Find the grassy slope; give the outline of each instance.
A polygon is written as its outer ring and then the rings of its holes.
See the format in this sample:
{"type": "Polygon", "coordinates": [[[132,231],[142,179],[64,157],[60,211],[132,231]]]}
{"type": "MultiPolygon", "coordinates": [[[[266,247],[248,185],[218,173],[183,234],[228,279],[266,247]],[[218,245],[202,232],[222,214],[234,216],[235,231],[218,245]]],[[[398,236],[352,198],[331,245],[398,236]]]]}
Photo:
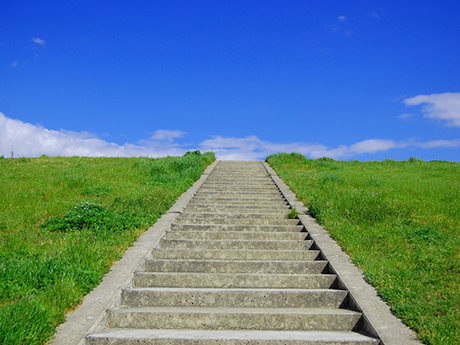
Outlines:
{"type": "Polygon", "coordinates": [[[310,160],[299,154],[277,154],[266,158],[270,164],[297,195],[309,208],[310,212],[331,234],[364,272],[368,281],[377,288],[382,297],[390,304],[395,314],[414,329],[425,344],[460,344],[460,164],[449,162],[425,162],[413,159],[405,162],[387,160],[382,162],[335,161],[325,158],[310,160]]]}
{"type": "Polygon", "coordinates": [[[38,158],[0,159],[0,344],[43,344],[53,334],[56,326],[64,320],[64,313],[78,304],[84,295],[97,285],[111,266],[136,239],[167,210],[182,193],[189,188],[202,172],[215,158],[212,153],[202,155],[193,153],[182,157],[156,159],[140,158],[38,158]],[[123,228],[105,227],[98,222],[119,222],[121,218],[124,223],[123,228]],[[87,207],[73,208],[83,202],[90,202],[92,213],[83,213],[87,207]],[[69,227],[45,226],[50,218],[69,227]],[[86,224],[74,221],[89,220],[86,224]]]}

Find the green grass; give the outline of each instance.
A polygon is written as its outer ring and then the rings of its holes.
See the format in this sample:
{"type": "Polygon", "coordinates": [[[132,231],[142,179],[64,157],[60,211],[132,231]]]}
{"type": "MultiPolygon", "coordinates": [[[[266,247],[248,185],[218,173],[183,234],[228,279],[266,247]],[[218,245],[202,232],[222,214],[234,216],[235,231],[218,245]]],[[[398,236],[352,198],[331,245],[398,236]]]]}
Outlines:
{"type": "Polygon", "coordinates": [[[202,172],[215,158],[213,153],[200,154],[196,150],[181,157],[170,157],[158,159],[140,158],[49,158],[44,156],[37,158],[0,159],[0,344],[44,344],[53,334],[57,325],[64,320],[64,314],[79,304],[83,296],[95,287],[116,260],[120,259],[125,250],[173,204],[175,200],[199,178],[202,172]]]}
{"type": "Polygon", "coordinates": [[[395,314],[414,330],[425,344],[460,344],[460,163],[435,161],[427,162],[412,158],[408,161],[397,161],[387,160],[380,162],[336,161],[326,158],[310,160],[299,153],[270,155],[267,160],[279,175],[308,207],[310,212],[331,234],[364,272],[366,278],[390,305],[395,314]]]}

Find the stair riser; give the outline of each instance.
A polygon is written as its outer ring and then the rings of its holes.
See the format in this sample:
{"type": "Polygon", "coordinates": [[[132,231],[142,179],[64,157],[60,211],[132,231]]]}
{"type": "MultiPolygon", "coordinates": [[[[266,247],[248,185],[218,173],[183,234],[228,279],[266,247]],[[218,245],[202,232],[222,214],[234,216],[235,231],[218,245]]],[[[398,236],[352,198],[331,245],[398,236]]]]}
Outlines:
{"type": "Polygon", "coordinates": [[[318,274],[322,272],[326,266],[326,262],[322,261],[294,262],[272,261],[230,261],[221,260],[217,261],[205,260],[187,261],[179,260],[175,261],[171,260],[150,260],[145,262],[145,272],[174,272],[207,273],[240,273],[263,274],[318,274]]]}
{"type": "Polygon", "coordinates": [[[219,224],[228,225],[237,225],[235,224],[242,225],[298,225],[299,221],[296,219],[238,219],[238,220],[227,218],[229,219],[193,219],[193,223],[190,219],[182,218],[177,218],[175,221],[176,224],[214,224],[219,225],[219,224]]]}
{"type": "Polygon", "coordinates": [[[252,291],[248,290],[232,291],[224,291],[220,290],[211,292],[204,291],[179,291],[172,289],[174,291],[157,291],[145,289],[138,289],[136,290],[124,290],[122,294],[122,305],[132,307],[150,306],[151,307],[205,307],[228,308],[338,308],[343,302],[347,294],[345,291],[334,290],[312,291],[307,290],[299,292],[285,291],[278,291],[274,292],[266,291],[252,291]]]}
{"type": "Polygon", "coordinates": [[[244,314],[233,314],[214,312],[191,313],[184,310],[183,312],[156,312],[152,313],[148,312],[139,312],[135,313],[128,311],[122,313],[108,310],[107,317],[108,326],[114,328],[136,328],[159,329],[191,329],[214,330],[301,330],[305,331],[312,330],[343,331],[351,330],[355,326],[359,319],[359,315],[326,315],[320,314],[316,315],[308,314],[304,315],[268,314],[257,314],[248,312],[244,314]]]}
{"type": "Polygon", "coordinates": [[[253,182],[234,183],[226,182],[220,182],[216,180],[212,180],[214,181],[208,181],[202,184],[201,188],[223,188],[227,189],[238,188],[271,188],[278,189],[275,183],[266,180],[262,180],[253,182]]]}
{"type": "Polygon", "coordinates": [[[257,200],[253,199],[231,198],[217,198],[213,199],[209,198],[198,198],[191,201],[187,204],[187,207],[204,204],[209,206],[224,207],[250,207],[256,205],[256,207],[285,207],[289,208],[289,206],[285,200],[281,199],[273,200],[267,199],[263,199],[257,200]]]}
{"type": "Polygon", "coordinates": [[[153,251],[153,259],[172,259],[195,260],[205,259],[208,260],[267,260],[274,261],[278,260],[287,261],[308,261],[315,260],[320,251],[312,250],[284,251],[276,250],[271,251],[263,250],[208,250],[204,251],[200,250],[180,250],[168,249],[166,250],[157,250],[153,251]]]}
{"type": "Polygon", "coordinates": [[[183,224],[171,223],[171,231],[234,231],[251,232],[249,231],[258,232],[299,232],[303,230],[303,226],[299,225],[291,225],[285,226],[281,225],[277,226],[271,225],[213,225],[207,225],[203,224],[199,225],[191,224],[183,224]]]}
{"type": "Polygon", "coordinates": [[[287,218],[288,211],[275,212],[259,213],[217,213],[195,212],[188,212],[188,211],[181,214],[177,219],[182,221],[185,220],[189,221],[210,219],[210,220],[227,219],[236,221],[242,219],[250,219],[248,220],[257,219],[280,219],[287,218]]]}
{"type": "Polygon", "coordinates": [[[322,289],[330,288],[334,284],[336,277],[333,275],[326,275],[322,274],[316,275],[272,275],[250,274],[240,274],[192,273],[137,273],[134,277],[134,286],[139,287],[162,287],[207,288],[289,288],[322,289]]]}
{"type": "Polygon", "coordinates": [[[174,240],[164,239],[160,242],[159,249],[198,249],[207,250],[211,249],[232,250],[243,249],[252,250],[250,249],[259,250],[295,250],[308,249],[312,246],[312,241],[255,241],[233,240],[215,240],[217,241],[209,240],[174,240]]]}
{"type": "Polygon", "coordinates": [[[271,216],[276,215],[276,217],[285,218],[289,214],[290,210],[288,207],[282,208],[279,207],[270,209],[258,209],[236,208],[229,208],[227,207],[223,208],[219,208],[210,206],[208,207],[202,207],[196,208],[192,207],[188,207],[184,210],[187,214],[200,213],[212,213],[217,215],[222,214],[255,214],[266,215],[271,216]]]}
{"type": "Polygon", "coordinates": [[[236,196],[236,195],[244,197],[244,196],[257,197],[274,197],[279,196],[281,199],[281,193],[278,191],[269,191],[265,190],[261,191],[245,190],[240,191],[226,190],[220,191],[200,189],[196,192],[195,196],[196,195],[201,195],[218,196],[223,195],[236,196]]]}
{"type": "Polygon", "coordinates": [[[286,233],[278,232],[271,233],[269,232],[260,232],[256,233],[252,232],[213,232],[209,231],[203,232],[186,232],[170,231],[172,232],[167,232],[165,237],[168,239],[190,239],[213,240],[268,240],[272,241],[277,240],[287,240],[298,241],[305,240],[308,234],[304,233],[284,232],[286,233]]]}
{"type": "Polygon", "coordinates": [[[230,194],[234,193],[239,195],[240,194],[269,194],[280,195],[280,192],[276,189],[270,187],[256,188],[207,188],[203,187],[196,193],[208,193],[217,194],[221,193],[222,194],[230,194]]]}
{"type": "MultiPolygon", "coordinates": [[[[86,345],[149,345],[153,344],[158,345],[214,345],[218,344],[227,345],[317,345],[321,344],[320,339],[311,341],[305,340],[292,340],[288,338],[283,340],[251,339],[237,339],[237,340],[221,338],[211,339],[202,339],[198,338],[192,339],[153,338],[137,338],[133,339],[129,338],[123,339],[115,339],[108,337],[91,337],[86,340],[86,345]]],[[[379,341],[345,341],[347,340],[338,341],[328,341],[326,345],[377,345],[379,341]]]]}
{"type": "Polygon", "coordinates": [[[245,206],[231,205],[209,205],[199,204],[197,205],[188,205],[185,209],[186,212],[222,212],[226,211],[231,212],[246,212],[263,213],[287,211],[289,212],[289,205],[266,206],[244,205],[245,206]]]}

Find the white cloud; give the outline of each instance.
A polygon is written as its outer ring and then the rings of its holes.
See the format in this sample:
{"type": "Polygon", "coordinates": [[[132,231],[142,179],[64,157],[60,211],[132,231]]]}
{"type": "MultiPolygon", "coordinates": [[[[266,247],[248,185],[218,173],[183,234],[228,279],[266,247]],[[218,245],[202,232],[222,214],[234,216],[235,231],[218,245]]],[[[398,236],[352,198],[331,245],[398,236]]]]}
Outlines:
{"type": "Polygon", "coordinates": [[[414,139],[400,142],[382,139],[368,139],[349,145],[343,145],[333,148],[317,143],[296,142],[292,143],[276,143],[262,140],[255,136],[251,136],[243,138],[217,136],[201,142],[196,148],[178,144],[174,139],[183,137],[186,133],[176,130],[157,130],[150,139],[143,140],[135,144],[127,143],[120,145],[103,140],[88,132],[77,132],[62,130],[50,130],[40,126],[9,118],[0,112],[0,154],[6,157],[10,156],[13,144],[15,157],[36,157],[44,154],[50,156],[84,156],[95,157],[99,156],[118,157],[146,156],[151,157],[177,156],[182,155],[187,151],[198,149],[205,151],[214,151],[218,159],[227,160],[260,160],[271,154],[282,152],[297,152],[305,155],[310,158],[328,157],[336,159],[346,159],[364,154],[373,154],[394,149],[401,149],[413,147],[424,149],[441,148],[460,148],[460,139],[446,140],[436,140],[425,142],[414,139]]]}
{"type": "Polygon", "coordinates": [[[437,140],[429,141],[424,143],[420,142],[419,143],[415,143],[414,146],[427,149],[431,148],[448,147],[460,147],[460,139],[455,139],[453,140],[437,140]]]}
{"type": "Polygon", "coordinates": [[[422,105],[422,112],[424,113],[424,117],[437,119],[445,122],[447,126],[456,127],[460,127],[460,92],[456,93],[448,93],[424,95],[419,95],[415,97],[403,99],[406,106],[411,106],[422,105]]]}
{"type": "Polygon", "coordinates": [[[416,116],[414,115],[416,114],[410,113],[403,113],[405,114],[401,114],[397,117],[400,119],[408,119],[416,116]]]}
{"type": "Polygon", "coordinates": [[[342,22],[346,20],[346,17],[344,16],[340,16],[336,19],[340,22],[342,22]]]}
{"type": "Polygon", "coordinates": [[[224,137],[217,136],[213,138],[200,143],[200,149],[214,151],[218,159],[225,160],[257,160],[262,159],[271,154],[282,152],[298,152],[314,159],[322,157],[329,157],[335,159],[348,159],[363,154],[374,154],[380,152],[384,152],[394,149],[402,149],[412,147],[416,147],[426,149],[441,147],[460,147],[460,139],[448,140],[438,140],[426,142],[422,142],[413,140],[398,142],[392,140],[376,139],[372,139],[361,141],[351,145],[341,145],[335,148],[330,148],[324,145],[316,143],[308,143],[300,142],[283,144],[260,140],[257,136],[252,136],[244,138],[224,137]]]}
{"type": "Polygon", "coordinates": [[[380,17],[377,13],[371,12],[369,15],[372,17],[378,19],[376,20],[380,20],[380,17]]]}
{"type": "Polygon", "coordinates": [[[20,64],[16,61],[15,61],[11,64],[11,68],[12,66],[13,68],[18,66],[20,64]]]}
{"type": "Polygon", "coordinates": [[[41,39],[37,37],[38,38],[32,38],[32,41],[37,44],[43,46],[46,44],[46,41],[41,39]]]}
{"type": "Polygon", "coordinates": [[[359,154],[380,152],[395,148],[404,146],[404,144],[399,144],[391,140],[372,139],[359,142],[350,146],[342,145],[336,148],[329,148],[324,145],[316,143],[306,143],[302,142],[282,144],[263,141],[254,136],[243,138],[223,137],[218,136],[200,143],[200,147],[204,150],[211,150],[215,152],[218,159],[229,160],[235,159],[250,160],[262,159],[271,154],[281,152],[296,152],[301,153],[311,158],[328,157],[337,159],[342,158],[348,158],[359,154]]]}
{"type": "Polygon", "coordinates": [[[51,156],[88,156],[92,157],[101,156],[122,157],[141,156],[158,157],[183,155],[187,150],[170,141],[145,140],[137,144],[128,143],[120,145],[102,140],[86,132],[76,132],[63,130],[57,131],[23,122],[19,120],[11,119],[0,113],[0,154],[6,157],[10,156],[12,145],[15,157],[36,157],[44,154],[51,156]]]}
{"type": "Polygon", "coordinates": [[[184,136],[185,134],[186,133],[178,130],[158,130],[154,132],[154,133],[151,137],[151,139],[155,140],[172,142],[176,138],[180,138],[184,136]]]}
{"type": "Polygon", "coordinates": [[[250,136],[245,138],[223,137],[218,136],[204,141],[199,144],[200,148],[205,151],[210,150],[214,151],[218,159],[227,160],[256,160],[265,158],[268,155],[279,152],[298,152],[307,155],[322,155],[320,154],[328,149],[325,146],[320,144],[298,143],[288,143],[284,144],[280,143],[273,143],[261,140],[255,136],[250,136]]]}

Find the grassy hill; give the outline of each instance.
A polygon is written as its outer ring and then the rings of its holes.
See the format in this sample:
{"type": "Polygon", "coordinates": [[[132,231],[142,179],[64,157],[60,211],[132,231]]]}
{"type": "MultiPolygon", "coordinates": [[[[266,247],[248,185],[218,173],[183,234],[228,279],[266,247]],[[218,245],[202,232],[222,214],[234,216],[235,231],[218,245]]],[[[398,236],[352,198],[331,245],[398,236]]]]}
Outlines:
{"type": "Polygon", "coordinates": [[[112,265],[141,234],[172,206],[175,200],[199,178],[206,167],[215,160],[214,153],[201,154],[197,150],[180,157],[170,157],[158,159],[140,158],[50,158],[46,157],[9,159],[0,158],[0,344],[43,344],[52,336],[57,325],[64,320],[65,312],[77,306],[85,295],[95,287],[112,265]]]}
{"type": "Polygon", "coordinates": [[[413,158],[408,161],[397,161],[387,160],[380,162],[336,161],[326,158],[311,160],[298,153],[278,154],[267,157],[269,163],[309,209],[310,213],[325,227],[364,272],[367,280],[376,287],[383,299],[389,303],[394,313],[414,330],[425,344],[460,344],[460,164],[440,161],[425,162],[413,158]]]}

